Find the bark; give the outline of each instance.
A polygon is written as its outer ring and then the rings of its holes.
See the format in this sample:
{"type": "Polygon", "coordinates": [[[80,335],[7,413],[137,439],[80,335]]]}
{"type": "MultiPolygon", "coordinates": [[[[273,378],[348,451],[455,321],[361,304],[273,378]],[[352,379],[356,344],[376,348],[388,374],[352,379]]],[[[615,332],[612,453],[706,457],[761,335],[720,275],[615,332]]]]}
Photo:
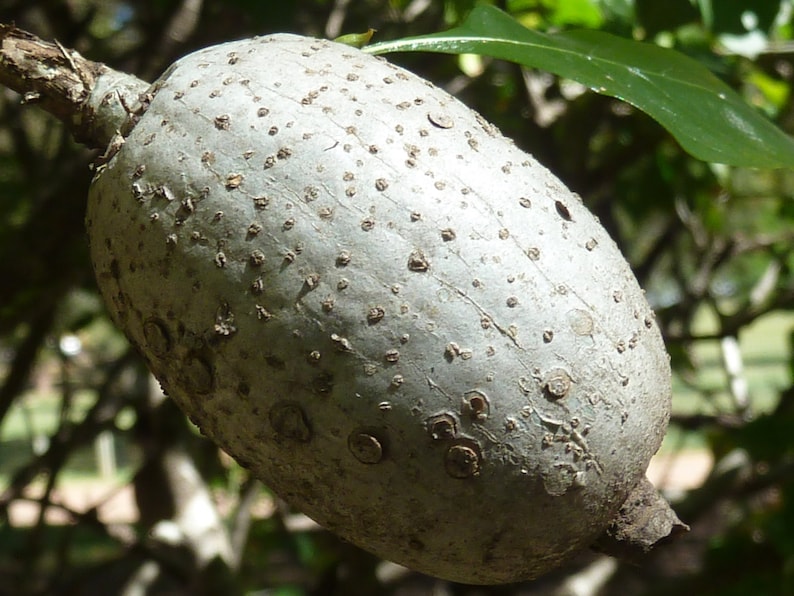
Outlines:
{"type": "Polygon", "coordinates": [[[645,477],[635,488],[626,500],[612,524],[592,547],[596,550],[624,560],[635,561],[647,554],[656,546],[689,530],[688,526],[680,520],[667,502],[645,477]]]}
{"type": "Polygon", "coordinates": [[[135,77],[116,71],[101,63],[88,60],[75,51],[65,48],[57,42],[48,42],[10,25],[0,24],[0,83],[22,95],[22,102],[36,105],[63,121],[77,140],[92,148],[106,148],[117,131],[139,110],[140,100],[148,85],[135,77]]]}

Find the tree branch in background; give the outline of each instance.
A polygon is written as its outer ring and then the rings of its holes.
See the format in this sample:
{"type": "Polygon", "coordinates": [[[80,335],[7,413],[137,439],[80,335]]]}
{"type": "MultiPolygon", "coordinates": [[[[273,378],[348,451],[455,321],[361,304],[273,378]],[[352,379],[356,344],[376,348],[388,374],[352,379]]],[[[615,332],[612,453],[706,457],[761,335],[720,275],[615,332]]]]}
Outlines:
{"type": "Polygon", "coordinates": [[[169,63],[177,48],[184,44],[194,33],[198,25],[203,7],[203,0],[182,0],[172,15],[157,44],[157,50],[151,53],[142,74],[146,78],[155,79],[169,63]]]}
{"type": "Polygon", "coordinates": [[[54,316],[54,308],[51,308],[34,319],[25,338],[17,349],[8,374],[0,388],[0,428],[7,413],[27,382],[36,360],[38,352],[52,324],[54,316]]]}
{"type": "Polygon", "coordinates": [[[252,508],[256,499],[261,493],[262,485],[258,480],[249,474],[238,491],[238,502],[230,525],[231,559],[229,564],[232,569],[238,570],[242,562],[252,520],[252,508]]]}
{"type": "Polygon", "coordinates": [[[0,519],[7,518],[9,505],[21,496],[25,488],[39,473],[45,472],[55,477],[77,448],[90,444],[101,431],[110,427],[119,412],[129,401],[130,395],[116,385],[123,382],[123,374],[132,366],[139,366],[139,356],[131,347],[124,355],[113,362],[102,381],[96,389],[98,398],[83,420],[77,424],[63,423],[51,440],[49,448],[40,456],[32,460],[15,472],[8,485],[0,496],[0,519]]]}

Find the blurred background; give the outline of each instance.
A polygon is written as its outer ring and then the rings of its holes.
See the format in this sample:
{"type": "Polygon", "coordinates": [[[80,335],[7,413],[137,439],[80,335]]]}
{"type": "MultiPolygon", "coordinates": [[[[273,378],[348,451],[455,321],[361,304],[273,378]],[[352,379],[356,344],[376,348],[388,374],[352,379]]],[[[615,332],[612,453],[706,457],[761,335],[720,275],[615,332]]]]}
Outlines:
{"type": "MultiPolygon", "coordinates": [[[[703,163],[687,156],[661,126],[627,105],[546,73],[480,57],[405,54],[388,57],[460,97],[553,171],[591,207],[625,253],[657,314],[674,366],[674,414],[669,434],[649,473],[693,531],[633,564],[586,552],[561,570],[534,582],[500,587],[472,587],[433,579],[377,559],[332,536],[290,508],[202,437],[163,395],[123,336],[111,326],[94,287],[83,222],[92,153],[76,144],[54,118],[21,103],[19,95],[0,88],[0,594],[239,594],[285,596],[378,594],[408,596],[541,595],[794,594],[794,172],[754,170],[703,163]],[[202,538],[194,536],[196,511],[202,521],[202,538]]],[[[459,23],[474,3],[467,0],[135,0],[0,0],[0,19],[77,50],[85,56],[152,81],[175,59],[199,47],[248,36],[286,31],[327,38],[377,29],[375,41],[438,31],[459,23]]],[[[493,3],[541,32],[588,27],[677,49],[701,62],[788,133],[794,130],[794,37],[791,0],[516,0],[493,3]]]]}

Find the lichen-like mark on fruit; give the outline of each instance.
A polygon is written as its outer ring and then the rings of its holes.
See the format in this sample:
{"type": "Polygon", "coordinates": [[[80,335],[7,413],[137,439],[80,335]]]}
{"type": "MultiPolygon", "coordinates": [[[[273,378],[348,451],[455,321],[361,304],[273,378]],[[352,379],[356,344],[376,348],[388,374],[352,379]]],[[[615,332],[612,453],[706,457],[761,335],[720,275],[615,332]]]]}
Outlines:
{"type": "Polygon", "coordinates": [[[269,419],[271,426],[275,432],[276,441],[292,441],[302,443],[306,443],[310,441],[312,437],[312,432],[308,421],[303,410],[298,404],[290,402],[282,402],[273,406],[269,413],[269,419]]]}
{"type": "Polygon", "coordinates": [[[595,324],[591,315],[587,311],[580,309],[573,309],[567,313],[568,321],[572,331],[579,336],[589,336],[593,334],[595,324]]]}
{"type": "Polygon", "coordinates": [[[214,376],[211,364],[198,354],[190,353],[183,362],[179,372],[181,379],[181,383],[190,394],[205,395],[211,393],[214,387],[214,376]]]}
{"type": "Polygon", "coordinates": [[[580,488],[586,485],[586,473],[572,464],[565,462],[561,462],[553,465],[550,470],[542,475],[544,488],[550,496],[561,496],[568,492],[570,488],[580,488]]]}
{"type": "Polygon", "coordinates": [[[171,339],[170,334],[164,322],[159,319],[152,317],[145,321],[143,327],[143,332],[147,347],[153,354],[159,358],[165,358],[169,353],[171,349],[171,339]]]}
{"type": "Polygon", "coordinates": [[[316,376],[312,381],[312,387],[316,394],[327,395],[331,393],[333,389],[334,383],[333,375],[329,372],[323,371],[316,376]]]}
{"type": "Polygon", "coordinates": [[[379,429],[374,429],[364,428],[355,430],[348,436],[348,448],[355,458],[360,462],[366,464],[378,464],[385,456],[386,443],[385,436],[385,432],[379,429]]]}
{"type": "Polygon", "coordinates": [[[479,475],[481,467],[481,451],[479,446],[474,440],[462,438],[456,440],[447,450],[445,455],[444,462],[445,470],[450,477],[458,479],[464,479],[479,475]]]}

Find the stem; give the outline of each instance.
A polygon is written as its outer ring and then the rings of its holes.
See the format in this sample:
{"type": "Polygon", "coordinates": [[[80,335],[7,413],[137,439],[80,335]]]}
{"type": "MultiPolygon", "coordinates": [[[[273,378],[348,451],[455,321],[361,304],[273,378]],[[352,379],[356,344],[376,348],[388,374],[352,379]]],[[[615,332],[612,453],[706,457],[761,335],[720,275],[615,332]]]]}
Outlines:
{"type": "Polygon", "coordinates": [[[106,148],[116,132],[122,129],[139,102],[139,96],[146,91],[148,84],[133,76],[118,72],[101,63],[88,60],[75,51],[67,49],[57,42],[47,42],[29,33],[9,25],[0,24],[0,84],[10,88],[22,95],[24,103],[36,104],[65,123],[75,139],[92,148],[106,148]]]}

